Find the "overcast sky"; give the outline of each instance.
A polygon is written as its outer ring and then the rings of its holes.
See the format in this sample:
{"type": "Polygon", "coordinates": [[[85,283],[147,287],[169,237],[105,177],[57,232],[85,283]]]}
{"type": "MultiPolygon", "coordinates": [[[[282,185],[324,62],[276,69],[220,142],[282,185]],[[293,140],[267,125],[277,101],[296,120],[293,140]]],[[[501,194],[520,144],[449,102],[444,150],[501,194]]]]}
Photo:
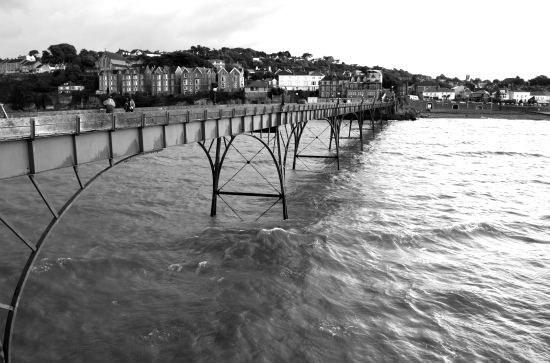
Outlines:
{"type": "Polygon", "coordinates": [[[464,78],[468,73],[472,78],[491,79],[519,76],[528,79],[541,75],[550,76],[548,19],[550,0],[533,0],[513,3],[504,1],[484,0],[439,1],[433,0],[388,0],[382,1],[360,0],[320,1],[306,0],[211,0],[181,1],[159,0],[146,2],[121,0],[112,1],[52,0],[0,0],[0,58],[13,58],[33,50],[41,52],[53,44],[67,43],[79,50],[110,51],[140,49],[167,51],[184,50],[195,44],[211,48],[234,47],[250,48],[269,53],[288,50],[293,56],[311,52],[314,57],[331,56],[346,63],[406,70],[414,74],[464,78]]]}

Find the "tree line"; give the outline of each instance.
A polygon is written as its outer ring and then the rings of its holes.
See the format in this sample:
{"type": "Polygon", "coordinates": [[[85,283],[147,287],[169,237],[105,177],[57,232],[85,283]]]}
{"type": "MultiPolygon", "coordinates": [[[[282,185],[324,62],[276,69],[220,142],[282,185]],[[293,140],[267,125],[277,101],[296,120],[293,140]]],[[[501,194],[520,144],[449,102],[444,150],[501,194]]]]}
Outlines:
{"type": "MultiPolygon", "coordinates": [[[[226,68],[241,67],[245,70],[245,78],[252,80],[263,80],[274,77],[276,69],[288,69],[307,72],[311,71],[338,72],[358,70],[365,73],[370,69],[381,70],[383,74],[383,87],[389,89],[393,87],[396,91],[403,82],[414,83],[424,78],[424,75],[410,73],[401,69],[387,69],[378,65],[371,67],[336,61],[333,56],[328,55],[314,60],[311,53],[306,52],[299,56],[294,56],[288,51],[269,53],[248,48],[232,48],[224,47],[217,49],[199,45],[195,45],[187,49],[162,54],[158,57],[149,57],[143,53],[134,60],[151,67],[174,66],[197,67],[211,67],[208,59],[219,59],[225,62],[226,68]],[[248,69],[259,69],[250,75],[248,69]]],[[[65,64],[65,70],[59,70],[49,74],[32,74],[17,80],[6,80],[0,84],[0,102],[12,104],[15,109],[22,108],[34,98],[38,106],[45,99],[44,94],[56,92],[57,87],[67,82],[76,83],[85,87],[82,97],[87,97],[99,89],[96,65],[101,52],[83,49],[78,52],[74,46],[66,43],[61,44],[51,45],[41,53],[37,50],[32,50],[27,53],[34,56],[44,64],[65,64]]],[[[550,79],[542,75],[526,81],[518,77],[483,81],[479,78],[466,83],[465,86],[473,90],[481,82],[486,84],[484,88],[506,87],[527,88],[531,90],[545,89],[550,86],[550,79]]],[[[451,83],[459,81],[457,77],[451,78],[440,75],[436,80],[441,87],[452,88],[451,83]]],[[[162,101],[143,95],[144,103],[159,102],[171,102],[165,97],[162,101]]],[[[196,95],[195,98],[205,95],[196,95]]]]}

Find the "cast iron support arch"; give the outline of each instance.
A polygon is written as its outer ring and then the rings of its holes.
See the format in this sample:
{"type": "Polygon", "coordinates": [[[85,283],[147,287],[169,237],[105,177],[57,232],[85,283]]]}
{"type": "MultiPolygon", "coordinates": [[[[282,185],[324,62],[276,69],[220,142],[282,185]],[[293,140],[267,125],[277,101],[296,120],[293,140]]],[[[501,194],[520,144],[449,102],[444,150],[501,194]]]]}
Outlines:
{"type": "Polygon", "coordinates": [[[253,138],[260,142],[264,148],[268,150],[278,174],[279,184],[280,189],[277,194],[269,193],[258,193],[227,191],[223,191],[219,186],[219,180],[224,161],[228,152],[236,137],[237,136],[231,136],[228,142],[226,137],[213,139],[208,149],[204,142],[199,142],[199,144],[207,156],[211,169],[213,181],[211,211],[211,216],[217,215],[217,198],[221,195],[229,195],[249,197],[254,197],[277,198],[277,200],[272,206],[276,204],[278,201],[282,201],[283,220],[288,219],[288,215],[285,190],[284,188],[285,170],[285,163],[289,142],[283,144],[285,149],[284,156],[281,152],[281,137],[277,129],[274,139],[274,147],[277,153],[277,157],[271,147],[263,139],[252,134],[242,134],[253,138]],[[211,157],[210,152],[214,143],[216,143],[214,161],[211,157]],[[225,150],[221,154],[221,146],[223,138],[225,150]]]}
{"type": "Polygon", "coordinates": [[[0,215],[0,222],[3,222],[31,251],[26,263],[21,274],[15,289],[10,305],[0,304],[0,309],[6,309],[8,312],[4,333],[4,342],[0,346],[3,350],[4,359],[5,363],[11,363],[11,348],[14,326],[21,297],[23,292],[31,270],[39,255],[42,250],[45,243],[51,233],[72,206],[80,197],[84,191],[88,189],[91,185],[103,175],[109,172],[123,163],[136,156],[143,155],[143,153],[128,156],[114,164],[110,159],[110,165],[98,173],[86,183],[82,185],[78,172],[78,168],[74,167],[75,172],[79,183],[80,189],[76,192],[72,196],[59,211],[55,211],[52,206],[48,202],[42,192],[34,174],[28,176],[53,215],[53,218],[41,235],[37,243],[34,245],[29,241],[12,225],[7,220],[4,216],[0,215]]]}
{"type": "Polygon", "coordinates": [[[332,148],[332,141],[334,138],[335,150],[335,156],[328,156],[305,154],[300,154],[298,150],[301,139],[304,131],[307,126],[308,121],[303,122],[298,124],[291,130],[294,135],[295,144],[294,146],[293,165],[292,169],[295,170],[297,158],[332,158],[336,159],[337,163],[337,169],[340,170],[339,149],[339,132],[341,120],[338,116],[332,116],[334,117],[322,118],[327,121],[331,130],[330,139],[328,148],[329,152],[332,148]]]}

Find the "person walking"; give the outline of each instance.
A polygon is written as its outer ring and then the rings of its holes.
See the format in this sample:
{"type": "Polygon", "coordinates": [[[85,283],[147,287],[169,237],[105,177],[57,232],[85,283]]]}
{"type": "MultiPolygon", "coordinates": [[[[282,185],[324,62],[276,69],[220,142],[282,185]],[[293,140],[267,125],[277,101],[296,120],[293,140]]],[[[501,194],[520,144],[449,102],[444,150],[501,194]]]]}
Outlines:
{"type": "Polygon", "coordinates": [[[106,109],[106,113],[113,113],[116,105],[114,100],[113,100],[112,96],[109,96],[108,99],[103,102],[103,106],[104,105],[106,109]]]}

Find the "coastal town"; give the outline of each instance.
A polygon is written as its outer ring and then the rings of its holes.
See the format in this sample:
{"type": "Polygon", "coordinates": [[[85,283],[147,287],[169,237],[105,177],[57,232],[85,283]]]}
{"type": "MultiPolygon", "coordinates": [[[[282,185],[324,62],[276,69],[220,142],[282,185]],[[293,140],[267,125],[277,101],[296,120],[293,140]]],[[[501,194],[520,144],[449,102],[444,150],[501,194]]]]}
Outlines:
{"type": "MultiPolygon", "coordinates": [[[[109,94],[120,99],[136,95],[138,106],[153,105],[161,101],[144,101],[144,97],[169,96],[174,100],[189,104],[229,103],[262,104],[286,102],[358,102],[392,98],[404,98],[415,100],[494,102],[519,105],[547,105],[550,101],[550,93],[545,86],[546,77],[540,75],[541,86],[533,85],[517,77],[491,81],[471,78],[468,74],[463,80],[441,76],[412,75],[405,71],[346,64],[329,56],[315,59],[309,52],[300,57],[292,56],[287,52],[268,54],[262,52],[233,56],[237,61],[229,57],[211,58],[210,55],[224,55],[201,46],[193,47],[186,53],[194,58],[185,58],[180,62],[188,64],[166,64],[173,54],[164,52],[135,49],[131,51],[120,49],[115,52],[106,51],[97,53],[82,50],[79,62],[75,50],[72,58],[54,57],[58,46],[51,46],[52,52],[44,51],[41,58],[36,50],[15,59],[0,60],[0,84],[10,83],[13,88],[14,80],[25,82],[25,77],[48,74],[65,75],[55,86],[58,96],[41,97],[46,101],[34,101],[37,92],[32,92],[34,97],[21,95],[19,100],[7,97],[0,101],[15,110],[82,108],[97,107],[109,94]]],[[[72,46],[60,44],[66,48],[72,46]]]]}

